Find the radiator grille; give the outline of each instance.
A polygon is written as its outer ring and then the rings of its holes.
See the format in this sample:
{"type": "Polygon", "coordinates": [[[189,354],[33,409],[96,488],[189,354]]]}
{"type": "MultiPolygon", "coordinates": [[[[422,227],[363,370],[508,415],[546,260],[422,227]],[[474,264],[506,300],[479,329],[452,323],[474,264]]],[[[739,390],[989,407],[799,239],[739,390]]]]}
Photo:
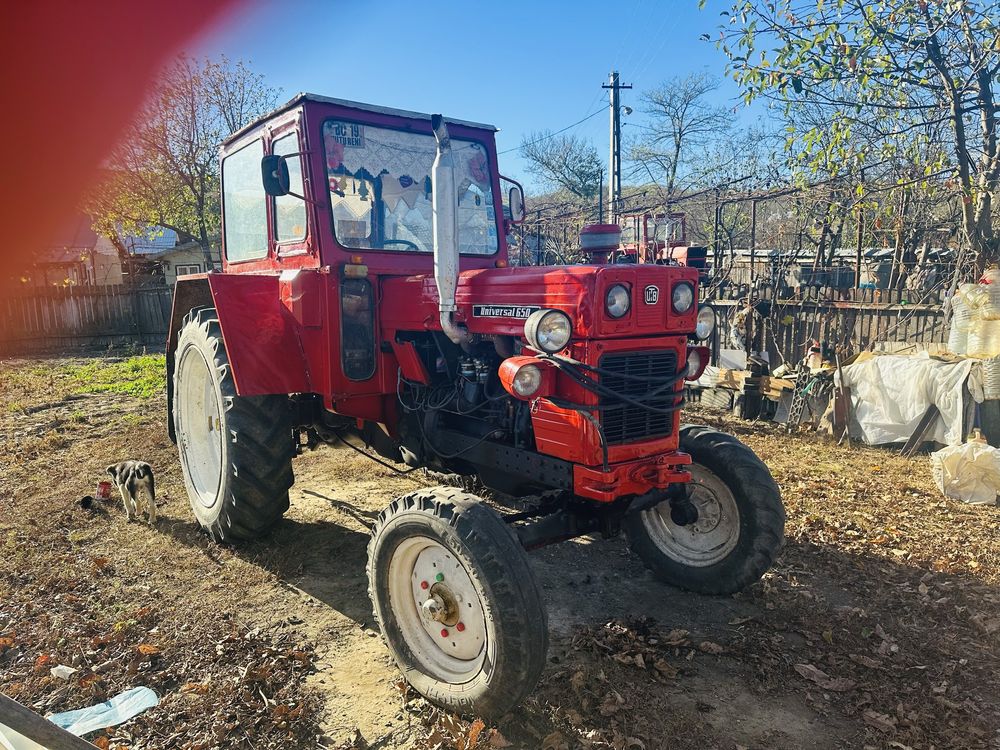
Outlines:
{"type": "MultiPolygon", "coordinates": [[[[608,354],[601,358],[599,367],[604,371],[601,376],[601,384],[615,392],[632,398],[645,396],[648,391],[656,387],[657,381],[673,377],[677,370],[677,353],[672,350],[649,351],[608,354]],[[620,375],[656,378],[653,382],[633,380],[620,375]]],[[[607,443],[613,445],[667,436],[673,432],[674,413],[663,414],[649,411],[641,407],[623,403],[613,398],[606,398],[602,396],[600,402],[602,406],[621,406],[601,411],[601,419],[607,443]]],[[[651,406],[663,409],[675,403],[676,395],[669,392],[649,402],[651,406]]]]}

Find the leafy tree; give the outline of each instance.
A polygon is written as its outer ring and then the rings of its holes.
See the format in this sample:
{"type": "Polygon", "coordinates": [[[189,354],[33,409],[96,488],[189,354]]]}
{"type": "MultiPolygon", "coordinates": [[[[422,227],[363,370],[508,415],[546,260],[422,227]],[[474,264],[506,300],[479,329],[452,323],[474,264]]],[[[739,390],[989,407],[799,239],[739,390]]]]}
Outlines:
{"type": "Polygon", "coordinates": [[[897,183],[919,184],[946,171],[952,178],[942,184],[961,202],[962,231],[967,244],[982,262],[996,259],[1000,253],[991,217],[1000,184],[1000,167],[995,90],[1000,64],[1000,30],[994,1],[981,0],[735,0],[717,42],[729,58],[731,73],[743,89],[746,102],[762,97],[782,103],[787,113],[807,103],[822,107],[828,118],[823,125],[800,129],[793,121],[789,135],[807,165],[816,161],[840,164],[840,172],[856,174],[861,165],[868,167],[900,156],[917,166],[918,175],[897,176],[897,183]],[[947,148],[922,164],[913,157],[937,139],[947,148]]]}
{"type": "Polygon", "coordinates": [[[156,226],[174,230],[182,241],[195,241],[201,246],[207,267],[212,265],[211,242],[219,234],[220,212],[218,149],[224,138],[276,106],[278,91],[270,86],[243,61],[217,60],[194,60],[181,56],[163,73],[153,93],[109,159],[105,178],[85,209],[94,217],[95,229],[110,238],[124,255],[120,234],[138,234],[156,226]]]}
{"type": "Polygon", "coordinates": [[[588,141],[571,134],[554,136],[548,130],[531,134],[523,138],[520,148],[521,155],[527,161],[526,170],[539,178],[550,188],[557,190],[561,188],[579,199],[590,200],[597,197],[603,172],[603,165],[596,148],[588,141]]]}

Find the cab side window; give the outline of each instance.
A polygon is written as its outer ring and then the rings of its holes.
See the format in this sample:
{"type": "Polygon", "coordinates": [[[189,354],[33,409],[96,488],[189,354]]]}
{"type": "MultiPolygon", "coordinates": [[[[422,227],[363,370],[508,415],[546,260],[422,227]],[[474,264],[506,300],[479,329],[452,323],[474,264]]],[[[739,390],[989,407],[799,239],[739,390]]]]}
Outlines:
{"type": "MultiPolygon", "coordinates": [[[[275,238],[278,242],[304,240],[306,233],[306,204],[301,198],[290,195],[275,197],[275,238]]],[[[285,156],[290,178],[289,186],[291,192],[301,196],[304,192],[301,155],[290,156],[300,151],[296,132],[275,140],[273,144],[273,154],[285,156]]]]}
{"type": "Polygon", "coordinates": [[[224,223],[225,229],[224,238],[226,257],[230,262],[262,258],[267,256],[268,250],[266,199],[261,178],[261,160],[263,156],[263,144],[261,140],[256,140],[224,158],[222,169],[224,223]]]}

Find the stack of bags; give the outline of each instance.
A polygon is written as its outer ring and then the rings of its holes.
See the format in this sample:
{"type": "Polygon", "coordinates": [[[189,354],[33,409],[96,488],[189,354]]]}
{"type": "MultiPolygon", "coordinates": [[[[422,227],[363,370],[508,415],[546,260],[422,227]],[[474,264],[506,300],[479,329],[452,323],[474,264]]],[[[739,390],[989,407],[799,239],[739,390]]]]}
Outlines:
{"type": "Polygon", "coordinates": [[[962,284],[952,299],[952,317],[948,340],[948,349],[955,354],[983,359],[984,392],[987,399],[1000,399],[1000,269],[991,269],[986,271],[977,284],[962,284]]]}

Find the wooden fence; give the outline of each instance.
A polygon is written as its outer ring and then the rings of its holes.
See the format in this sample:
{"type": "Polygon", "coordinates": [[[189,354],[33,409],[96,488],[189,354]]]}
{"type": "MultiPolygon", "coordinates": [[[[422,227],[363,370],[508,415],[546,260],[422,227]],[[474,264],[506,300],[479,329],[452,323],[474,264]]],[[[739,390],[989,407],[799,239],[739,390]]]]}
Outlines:
{"type": "MultiPolygon", "coordinates": [[[[164,344],[169,323],[172,290],[168,287],[137,289],[118,287],[82,287],[18,290],[0,298],[0,356],[38,352],[65,352],[80,348],[127,344],[158,347],[164,344]]],[[[857,351],[887,342],[903,342],[905,346],[944,343],[948,338],[940,305],[899,303],[899,293],[851,290],[852,300],[763,300],[756,306],[761,315],[755,324],[760,331],[762,318],[764,343],[773,364],[782,360],[797,361],[804,356],[811,338],[857,351]]],[[[734,300],[714,300],[719,320],[719,341],[722,348],[734,348],[730,340],[730,321],[741,303],[734,300]]]]}
{"type": "MultiPolygon", "coordinates": [[[[940,305],[842,301],[774,300],[758,302],[751,333],[758,342],[763,338],[764,350],[768,351],[772,367],[783,361],[798,362],[806,355],[811,340],[817,340],[829,346],[839,346],[846,354],[870,349],[907,350],[913,351],[946,343],[948,336],[944,313],[940,305]]],[[[722,348],[734,348],[730,334],[733,317],[742,305],[739,301],[717,300],[712,302],[717,311],[720,343],[722,348]]]]}
{"type": "Polygon", "coordinates": [[[133,289],[119,286],[20,289],[0,297],[0,356],[41,352],[66,352],[74,349],[126,344],[160,347],[164,345],[170,317],[172,289],[165,287],[133,289]]]}

